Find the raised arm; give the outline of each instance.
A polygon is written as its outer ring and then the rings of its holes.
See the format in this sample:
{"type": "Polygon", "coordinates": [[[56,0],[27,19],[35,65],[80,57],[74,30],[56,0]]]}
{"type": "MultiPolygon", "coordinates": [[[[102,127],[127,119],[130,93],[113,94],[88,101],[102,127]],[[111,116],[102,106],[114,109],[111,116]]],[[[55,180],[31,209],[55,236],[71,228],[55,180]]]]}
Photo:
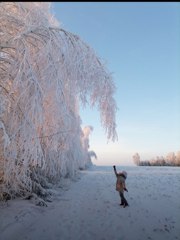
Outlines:
{"type": "Polygon", "coordinates": [[[117,174],[118,175],[116,170],[116,166],[115,165],[113,166],[114,172],[117,178],[117,174]]]}

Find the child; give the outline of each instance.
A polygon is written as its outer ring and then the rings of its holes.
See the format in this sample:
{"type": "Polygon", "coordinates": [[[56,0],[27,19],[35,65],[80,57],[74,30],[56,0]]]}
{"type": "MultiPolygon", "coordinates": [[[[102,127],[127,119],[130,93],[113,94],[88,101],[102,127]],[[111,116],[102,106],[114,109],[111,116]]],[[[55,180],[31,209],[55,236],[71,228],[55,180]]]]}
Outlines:
{"type": "Polygon", "coordinates": [[[117,178],[116,185],[116,189],[119,193],[121,200],[121,204],[119,204],[125,208],[126,206],[130,206],[129,205],[127,201],[124,196],[124,191],[125,191],[129,192],[128,191],[126,188],[125,181],[127,177],[127,172],[125,171],[123,171],[119,173],[117,173],[116,168],[116,166],[113,166],[114,172],[117,178]]]}

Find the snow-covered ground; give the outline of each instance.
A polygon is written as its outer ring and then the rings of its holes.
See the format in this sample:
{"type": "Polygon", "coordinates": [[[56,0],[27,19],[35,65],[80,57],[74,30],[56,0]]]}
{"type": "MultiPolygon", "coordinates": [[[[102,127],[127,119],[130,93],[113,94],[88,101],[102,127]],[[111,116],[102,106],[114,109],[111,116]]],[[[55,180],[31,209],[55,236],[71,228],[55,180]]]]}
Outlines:
{"type": "Polygon", "coordinates": [[[126,183],[128,192],[124,192],[130,206],[126,208],[119,206],[120,199],[118,194],[115,190],[115,183],[116,179],[112,167],[93,166],[89,169],[81,172],[74,182],[67,181],[63,188],[58,188],[55,196],[53,202],[48,203],[48,207],[42,207],[34,205],[33,201],[18,199],[9,201],[7,206],[1,203],[0,212],[0,240],[83,240],[151,240],[180,240],[180,168],[176,167],[123,167],[117,166],[117,171],[124,170],[128,171],[128,177],[126,183]]]}

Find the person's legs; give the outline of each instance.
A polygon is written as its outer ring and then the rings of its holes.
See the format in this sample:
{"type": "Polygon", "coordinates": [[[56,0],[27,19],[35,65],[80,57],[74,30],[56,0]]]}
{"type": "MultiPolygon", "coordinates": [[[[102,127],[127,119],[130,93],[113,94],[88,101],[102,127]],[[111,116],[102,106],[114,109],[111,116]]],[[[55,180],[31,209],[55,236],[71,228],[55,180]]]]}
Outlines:
{"type": "Polygon", "coordinates": [[[121,201],[121,204],[119,205],[124,205],[124,200],[123,193],[120,191],[119,193],[121,201]]]}
{"type": "Polygon", "coordinates": [[[121,200],[121,204],[119,205],[124,205],[124,207],[128,206],[128,203],[124,196],[123,192],[119,192],[120,194],[121,200]]]}

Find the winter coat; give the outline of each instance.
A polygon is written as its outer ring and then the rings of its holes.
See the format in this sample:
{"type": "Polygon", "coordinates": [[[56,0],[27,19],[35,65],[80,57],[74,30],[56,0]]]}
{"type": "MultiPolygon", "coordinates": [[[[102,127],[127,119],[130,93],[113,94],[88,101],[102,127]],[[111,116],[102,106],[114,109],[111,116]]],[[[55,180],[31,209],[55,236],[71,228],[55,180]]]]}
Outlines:
{"type": "Polygon", "coordinates": [[[124,178],[123,174],[117,174],[116,177],[117,177],[116,186],[116,190],[120,192],[124,192],[124,188],[126,188],[125,183],[125,176],[124,178]]]}
{"type": "Polygon", "coordinates": [[[127,177],[127,175],[126,171],[120,172],[118,174],[115,166],[113,166],[114,170],[114,172],[117,178],[116,185],[116,190],[120,192],[124,193],[124,189],[126,188],[125,181],[127,177]]]}

